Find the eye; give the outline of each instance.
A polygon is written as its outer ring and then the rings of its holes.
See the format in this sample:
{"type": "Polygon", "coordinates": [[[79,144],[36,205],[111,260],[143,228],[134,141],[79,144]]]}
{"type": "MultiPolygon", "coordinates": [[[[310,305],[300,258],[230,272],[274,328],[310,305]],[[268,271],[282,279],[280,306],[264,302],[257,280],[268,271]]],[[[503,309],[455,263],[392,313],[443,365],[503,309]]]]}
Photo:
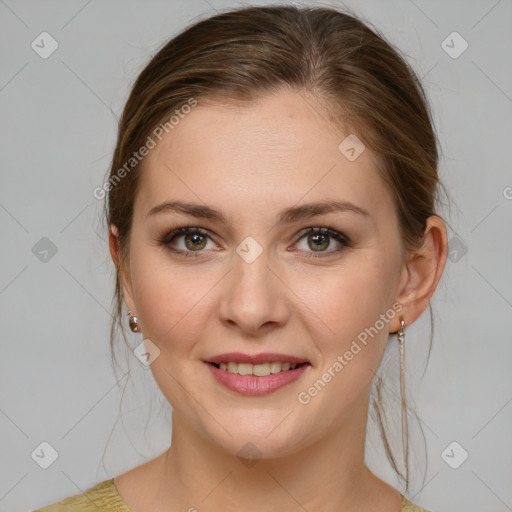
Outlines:
{"type": "MultiPolygon", "coordinates": [[[[206,231],[194,227],[192,228],[186,227],[177,229],[169,233],[160,241],[162,245],[164,245],[170,250],[174,252],[186,253],[189,252],[200,252],[206,248],[209,237],[206,231]]],[[[216,246],[213,241],[212,240],[212,245],[216,246]]]]}
{"type": "MultiPolygon", "coordinates": [[[[305,244],[298,249],[305,252],[307,257],[323,257],[338,253],[351,245],[350,240],[343,234],[329,227],[309,227],[301,231],[298,235],[298,245],[305,238],[305,244]],[[326,250],[336,244],[338,245],[334,249],[326,250]]],[[[181,254],[185,256],[198,256],[205,249],[214,249],[218,247],[205,230],[195,227],[183,227],[172,231],[159,240],[159,243],[172,252],[181,254]],[[209,239],[212,243],[212,247],[207,247],[209,239]]]]}
{"type": "Polygon", "coordinates": [[[350,240],[343,234],[329,227],[309,227],[299,233],[299,242],[303,239],[305,239],[305,243],[300,250],[304,250],[306,252],[311,252],[322,253],[320,254],[311,254],[307,257],[321,257],[340,252],[350,245],[350,240]],[[326,250],[334,245],[333,240],[339,246],[331,250],[326,250]]]}

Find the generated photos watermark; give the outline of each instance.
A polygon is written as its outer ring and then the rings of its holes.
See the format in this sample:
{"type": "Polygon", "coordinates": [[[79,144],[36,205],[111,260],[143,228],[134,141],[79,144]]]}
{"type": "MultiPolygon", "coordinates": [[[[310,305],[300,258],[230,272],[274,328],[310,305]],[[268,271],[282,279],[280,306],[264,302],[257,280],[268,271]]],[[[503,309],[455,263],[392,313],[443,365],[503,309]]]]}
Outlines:
{"type": "Polygon", "coordinates": [[[309,404],[313,398],[317,396],[336,375],[340,373],[359,352],[368,345],[369,337],[373,339],[404,307],[399,302],[395,302],[385,313],[382,313],[372,326],[366,328],[358,334],[357,338],[352,341],[350,348],[343,353],[343,355],[338,355],[336,360],[329,367],[307,390],[300,392],[297,396],[299,403],[303,405],[309,404]]]}
{"type": "Polygon", "coordinates": [[[149,153],[157,144],[157,140],[162,141],[164,134],[170,133],[180,122],[180,120],[185,118],[198,103],[195,98],[189,98],[187,102],[173,112],[175,113],[170,116],[168,120],[158,125],[147,138],[144,144],[138,150],[133,152],[131,157],[106,181],[100,187],[96,187],[93,191],[93,195],[96,199],[101,200],[105,198],[106,194],[118,185],[126,175],[130,173],[149,153]]]}

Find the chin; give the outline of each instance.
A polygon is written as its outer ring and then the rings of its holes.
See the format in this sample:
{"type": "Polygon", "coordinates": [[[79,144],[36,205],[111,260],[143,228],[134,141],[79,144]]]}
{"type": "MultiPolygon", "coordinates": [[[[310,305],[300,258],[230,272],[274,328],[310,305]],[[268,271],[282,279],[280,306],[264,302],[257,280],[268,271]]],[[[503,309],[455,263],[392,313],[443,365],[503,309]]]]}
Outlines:
{"type": "Polygon", "coordinates": [[[283,419],[281,415],[278,421],[270,422],[260,422],[257,429],[254,425],[247,424],[239,425],[235,428],[228,429],[231,436],[223,431],[223,435],[219,438],[215,436],[210,439],[227,453],[240,458],[243,463],[245,459],[249,468],[251,461],[263,459],[277,459],[292,455],[298,451],[300,442],[299,437],[299,432],[293,429],[291,424],[286,428],[283,424],[283,419]]]}

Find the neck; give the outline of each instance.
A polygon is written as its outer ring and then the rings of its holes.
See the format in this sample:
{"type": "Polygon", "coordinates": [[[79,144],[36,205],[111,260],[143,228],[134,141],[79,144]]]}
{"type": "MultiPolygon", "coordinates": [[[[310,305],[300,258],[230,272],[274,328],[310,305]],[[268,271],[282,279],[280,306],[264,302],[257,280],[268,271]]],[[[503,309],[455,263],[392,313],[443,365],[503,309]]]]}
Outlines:
{"type": "MultiPolygon", "coordinates": [[[[180,510],[200,510],[204,507],[213,512],[241,508],[247,512],[299,509],[311,511],[342,510],[349,512],[367,508],[370,501],[378,503],[377,493],[382,501],[383,486],[387,487],[388,498],[392,489],[370,472],[364,463],[364,449],[367,415],[367,408],[361,406],[357,412],[353,411],[342,426],[333,427],[328,435],[313,443],[286,456],[272,459],[255,457],[242,459],[236,454],[230,453],[199,434],[173,412],[172,444],[170,448],[158,458],[155,484],[158,488],[160,510],[180,510]]],[[[398,493],[394,492],[394,502],[398,501],[398,493]]]]}

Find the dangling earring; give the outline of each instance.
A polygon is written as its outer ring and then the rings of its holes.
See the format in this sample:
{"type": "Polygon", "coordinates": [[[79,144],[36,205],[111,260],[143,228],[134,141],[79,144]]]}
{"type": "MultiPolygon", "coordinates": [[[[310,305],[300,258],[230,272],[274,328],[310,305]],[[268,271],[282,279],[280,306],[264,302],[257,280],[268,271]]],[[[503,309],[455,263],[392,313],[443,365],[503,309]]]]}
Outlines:
{"type": "Polygon", "coordinates": [[[140,331],[137,317],[131,315],[131,311],[128,311],[129,321],[129,326],[132,332],[136,333],[140,331]]]}
{"type": "Polygon", "coordinates": [[[405,377],[405,323],[403,319],[400,319],[400,328],[397,333],[397,337],[399,345],[400,363],[400,385],[401,397],[402,435],[402,442],[404,453],[404,457],[406,473],[408,480],[409,470],[408,443],[408,433],[407,410],[406,400],[405,377]]]}

